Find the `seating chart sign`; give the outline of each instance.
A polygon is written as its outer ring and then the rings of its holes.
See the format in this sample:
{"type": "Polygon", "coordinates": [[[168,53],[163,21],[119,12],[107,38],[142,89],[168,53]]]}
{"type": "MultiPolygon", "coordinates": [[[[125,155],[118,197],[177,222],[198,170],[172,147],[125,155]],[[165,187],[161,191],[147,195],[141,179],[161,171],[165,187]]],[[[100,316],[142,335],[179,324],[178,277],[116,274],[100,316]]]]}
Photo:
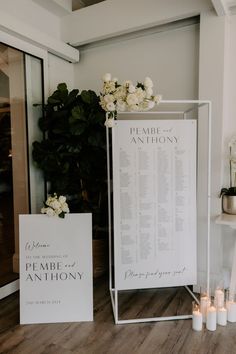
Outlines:
{"type": "Polygon", "coordinates": [[[63,219],[56,217],[49,217],[46,215],[20,215],[20,324],[88,321],[93,321],[93,296],[92,273],[92,218],[91,214],[69,214],[63,219]]]}
{"type": "Polygon", "coordinates": [[[117,290],[179,286],[196,284],[197,273],[196,244],[196,120],[117,120],[112,130],[113,158],[114,228],[115,284],[117,290]]]}

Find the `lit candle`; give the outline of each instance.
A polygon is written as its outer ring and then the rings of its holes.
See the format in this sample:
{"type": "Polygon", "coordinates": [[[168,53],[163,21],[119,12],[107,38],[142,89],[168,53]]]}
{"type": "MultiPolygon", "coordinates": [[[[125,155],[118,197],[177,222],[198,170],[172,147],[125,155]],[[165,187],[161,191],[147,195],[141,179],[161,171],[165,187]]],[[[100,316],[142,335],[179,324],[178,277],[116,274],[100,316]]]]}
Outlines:
{"type": "Polygon", "coordinates": [[[197,303],[193,302],[193,307],[192,316],[193,314],[192,321],[192,329],[196,331],[201,331],[202,329],[202,314],[199,309],[199,305],[197,303]]]}
{"type": "Polygon", "coordinates": [[[217,312],[217,324],[221,325],[222,326],[226,326],[227,322],[227,312],[226,308],[222,307],[218,307],[217,312]]]}
{"type": "Polygon", "coordinates": [[[219,288],[218,287],[215,291],[214,304],[215,307],[217,308],[224,307],[224,290],[219,288]]]}
{"type": "Polygon", "coordinates": [[[200,298],[200,310],[202,314],[203,321],[204,323],[206,322],[207,308],[208,308],[210,304],[210,300],[208,296],[206,295],[202,295],[200,298]]]}
{"type": "Polygon", "coordinates": [[[228,300],[226,303],[227,313],[227,320],[230,322],[236,322],[236,302],[232,300],[228,300]]]}
{"type": "Polygon", "coordinates": [[[206,324],[206,328],[210,331],[215,331],[216,329],[216,309],[212,304],[211,306],[207,308],[207,313],[206,324]]]}
{"type": "Polygon", "coordinates": [[[197,311],[193,311],[193,312],[192,329],[196,331],[201,331],[202,329],[202,315],[200,311],[199,310],[197,311]]]}

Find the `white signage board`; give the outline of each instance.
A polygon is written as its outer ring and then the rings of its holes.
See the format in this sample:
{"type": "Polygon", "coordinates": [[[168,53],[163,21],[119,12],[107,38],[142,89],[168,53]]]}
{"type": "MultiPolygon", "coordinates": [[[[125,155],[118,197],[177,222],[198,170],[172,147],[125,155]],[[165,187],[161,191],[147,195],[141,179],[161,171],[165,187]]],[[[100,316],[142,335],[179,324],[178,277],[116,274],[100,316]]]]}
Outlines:
{"type": "Polygon", "coordinates": [[[20,324],[89,321],[93,321],[93,300],[92,277],[92,218],[91,214],[67,214],[64,219],[57,217],[49,217],[46,215],[20,215],[20,224],[20,324]]]}
{"type": "Polygon", "coordinates": [[[196,120],[117,120],[113,129],[113,171],[114,205],[114,247],[115,269],[115,288],[119,290],[177,286],[196,284],[197,273],[196,260],[197,247],[196,242],[196,120]]]}

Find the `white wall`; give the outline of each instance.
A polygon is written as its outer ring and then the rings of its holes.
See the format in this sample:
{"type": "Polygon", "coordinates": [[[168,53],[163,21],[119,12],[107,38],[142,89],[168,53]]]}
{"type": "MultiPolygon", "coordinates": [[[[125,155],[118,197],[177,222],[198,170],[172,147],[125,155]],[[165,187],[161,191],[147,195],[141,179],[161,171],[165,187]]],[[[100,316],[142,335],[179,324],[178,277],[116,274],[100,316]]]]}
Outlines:
{"type": "MultiPolygon", "coordinates": [[[[71,62],[79,62],[79,53],[78,51],[61,40],[61,27],[60,18],[54,14],[43,8],[31,0],[7,0],[9,1],[0,0],[0,29],[4,34],[4,32],[24,41],[29,44],[32,44],[47,51],[63,58],[71,62]]],[[[25,50],[27,52],[27,46],[25,50]]]]}
{"type": "Polygon", "coordinates": [[[211,204],[212,210],[211,236],[212,240],[211,245],[211,263],[213,276],[220,278],[224,274],[225,282],[225,286],[229,286],[229,277],[232,264],[232,260],[234,247],[235,233],[230,227],[217,225],[215,223],[215,219],[221,212],[221,201],[218,196],[222,187],[229,187],[229,168],[228,155],[229,157],[228,143],[231,137],[236,134],[236,92],[235,88],[236,76],[235,58],[236,56],[236,16],[224,17],[217,17],[212,13],[206,13],[201,16],[200,55],[200,61],[199,94],[201,98],[208,96],[212,101],[213,105],[212,128],[212,200],[211,204]]]}
{"type": "Polygon", "coordinates": [[[70,90],[74,88],[75,87],[74,78],[74,64],[70,63],[51,54],[49,54],[48,57],[48,71],[49,69],[48,76],[49,76],[48,81],[48,91],[49,95],[53,93],[56,89],[58,84],[64,82],[65,82],[70,90]]]}
{"type": "Polygon", "coordinates": [[[229,17],[228,21],[229,23],[229,44],[228,42],[229,50],[229,58],[227,78],[228,78],[228,87],[226,99],[226,103],[228,106],[228,114],[226,118],[225,116],[224,123],[224,133],[226,140],[225,142],[228,143],[228,138],[236,134],[236,91],[235,87],[236,79],[236,67],[235,63],[236,53],[236,15],[229,17]]]}
{"type": "MultiPolygon", "coordinates": [[[[218,17],[212,12],[208,12],[201,15],[200,26],[200,45],[199,68],[199,99],[208,99],[212,101],[212,134],[211,175],[211,241],[210,246],[211,268],[211,278],[212,282],[211,287],[214,288],[223,276],[222,272],[223,258],[223,250],[221,232],[221,227],[215,223],[215,219],[221,212],[221,203],[219,195],[222,184],[222,172],[223,158],[222,154],[223,144],[223,139],[222,135],[223,129],[223,120],[225,112],[225,105],[224,98],[226,85],[225,80],[225,76],[227,60],[227,22],[225,17],[218,17]]],[[[204,262],[206,250],[206,234],[200,224],[199,231],[201,242],[200,247],[202,250],[202,257],[199,263],[200,270],[204,273],[205,266],[204,262]]],[[[203,221],[206,217],[206,210],[199,208],[200,217],[203,221]]],[[[199,149],[207,151],[207,147],[202,144],[199,149]]],[[[202,129],[201,133],[203,137],[208,133],[202,129]]],[[[204,195],[200,195],[200,199],[204,198],[204,195]]]]}
{"type": "Polygon", "coordinates": [[[62,37],[64,41],[76,46],[86,43],[90,43],[99,40],[113,37],[119,35],[155,26],[198,15],[203,11],[209,10],[212,6],[211,0],[180,0],[176,1],[170,0],[109,0],[75,11],[71,15],[65,16],[62,20],[62,37]]]}
{"type": "Polygon", "coordinates": [[[107,72],[111,72],[113,76],[118,77],[120,81],[129,79],[135,81],[142,81],[146,76],[150,76],[154,82],[154,92],[163,94],[164,99],[192,99],[197,98],[198,92],[198,53],[199,29],[198,25],[191,25],[191,26],[163,32],[132,39],[117,41],[115,40],[113,44],[109,44],[81,51],[81,55],[80,62],[75,65],[75,86],[81,89],[92,89],[99,93],[102,85],[101,77],[107,72]]]}
{"type": "Polygon", "coordinates": [[[34,28],[39,30],[55,38],[60,39],[61,35],[60,26],[60,19],[56,16],[43,8],[37,4],[30,0],[0,0],[0,11],[5,12],[20,21],[33,27],[34,28]]]}
{"type": "MultiPolygon", "coordinates": [[[[229,154],[228,143],[232,136],[236,136],[236,91],[235,87],[236,79],[236,67],[235,63],[236,53],[236,16],[230,16],[227,21],[229,26],[228,33],[228,57],[226,77],[227,83],[225,99],[226,113],[224,117],[223,134],[223,144],[222,155],[224,159],[223,182],[222,186],[229,187],[229,162],[228,158],[229,154]]],[[[235,231],[227,226],[222,226],[223,256],[223,266],[229,270],[232,264],[232,260],[234,247],[235,236],[235,231]]]]}

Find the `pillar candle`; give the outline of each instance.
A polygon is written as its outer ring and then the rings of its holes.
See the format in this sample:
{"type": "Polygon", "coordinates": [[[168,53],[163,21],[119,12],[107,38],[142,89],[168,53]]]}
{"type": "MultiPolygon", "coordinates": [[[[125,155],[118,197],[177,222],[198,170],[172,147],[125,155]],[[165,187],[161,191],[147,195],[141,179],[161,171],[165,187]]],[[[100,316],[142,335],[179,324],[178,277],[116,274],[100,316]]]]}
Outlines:
{"type": "Polygon", "coordinates": [[[227,322],[227,312],[226,308],[222,307],[221,307],[217,309],[217,324],[221,325],[222,326],[226,326],[227,322]]]}
{"type": "Polygon", "coordinates": [[[192,329],[196,331],[201,331],[202,329],[202,314],[198,309],[197,311],[193,311],[192,325],[192,329]]]}
{"type": "Polygon", "coordinates": [[[206,328],[210,331],[215,331],[216,329],[216,308],[213,306],[211,306],[207,308],[207,313],[206,324],[206,328]]]}
{"type": "Polygon", "coordinates": [[[202,314],[203,321],[205,324],[206,320],[207,309],[210,304],[210,300],[208,296],[206,294],[205,296],[201,296],[200,299],[200,310],[202,314]]]}
{"type": "Polygon", "coordinates": [[[224,307],[224,291],[222,289],[218,288],[215,290],[214,305],[217,308],[224,307]]]}
{"type": "Polygon", "coordinates": [[[226,302],[227,314],[227,320],[230,322],[236,322],[236,302],[230,300],[226,302]]]}

